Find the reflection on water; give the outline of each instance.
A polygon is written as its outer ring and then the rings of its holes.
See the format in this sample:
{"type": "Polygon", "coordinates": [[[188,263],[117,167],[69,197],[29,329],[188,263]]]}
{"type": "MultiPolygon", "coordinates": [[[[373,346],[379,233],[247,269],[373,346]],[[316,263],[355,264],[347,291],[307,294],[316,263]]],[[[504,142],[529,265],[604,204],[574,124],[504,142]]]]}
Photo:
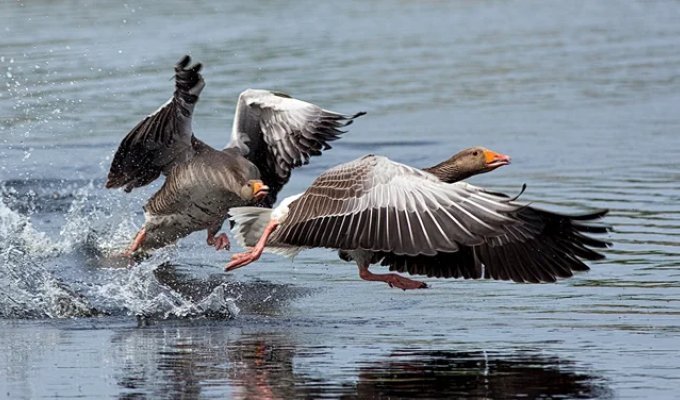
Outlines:
{"type": "Polygon", "coordinates": [[[453,397],[609,397],[611,388],[622,398],[676,398],[680,380],[678,334],[680,330],[680,176],[675,162],[680,156],[680,13],[673,2],[570,1],[554,2],[389,1],[299,2],[118,2],[21,0],[0,2],[1,49],[0,58],[0,397],[173,398],[405,397],[446,393],[453,397]],[[131,268],[111,255],[125,247],[143,221],[142,206],[161,182],[128,195],[102,188],[114,150],[125,133],[172,94],[172,64],[184,53],[203,63],[207,86],[196,109],[196,135],[217,148],[227,143],[237,95],[247,87],[278,89],[336,110],[362,109],[369,113],[322,157],[296,171],[281,197],[301,191],[324,169],[374,151],[415,166],[431,165],[470,145],[483,145],[513,156],[513,166],[471,179],[472,183],[514,194],[527,183],[525,199],[543,207],[576,213],[584,205],[611,209],[606,221],[613,226],[606,260],[594,263],[590,272],[553,285],[513,285],[508,283],[432,280],[431,290],[406,294],[359,281],[355,268],[322,249],[303,253],[293,262],[269,256],[233,275],[222,272],[229,255],[206,247],[203,231],[131,268]]]}
{"type": "Polygon", "coordinates": [[[208,397],[216,388],[229,388],[231,399],[249,399],[337,398],[346,399],[400,399],[423,398],[433,399],[470,398],[512,399],[517,398],[611,398],[613,394],[602,377],[588,370],[581,370],[568,361],[533,350],[521,350],[505,353],[477,351],[429,350],[413,348],[392,350],[386,353],[374,348],[368,354],[359,354],[350,362],[333,366],[333,349],[325,346],[306,346],[287,334],[262,332],[243,334],[232,340],[229,333],[212,332],[199,344],[182,336],[172,337],[167,333],[178,333],[183,330],[167,332],[135,331],[116,345],[127,346],[149,346],[152,352],[142,352],[154,360],[140,359],[137,351],[128,360],[117,383],[125,390],[122,399],[150,395],[173,398],[191,398],[208,397]],[[336,367],[331,373],[326,369],[336,367]]]}
{"type": "MultiPolygon", "coordinates": [[[[297,371],[294,363],[297,351],[296,345],[288,338],[282,335],[256,334],[243,336],[227,346],[227,378],[234,388],[235,397],[246,399],[250,398],[273,399],[300,398],[319,398],[322,391],[313,391],[314,379],[307,375],[302,371],[297,371]]],[[[324,351],[321,349],[313,349],[312,351],[324,351]]]]}
{"type": "Polygon", "coordinates": [[[404,350],[393,353],[382,361],[370,362],[360,368],[356,390],[356,398],[485,398],[493,399],[534,398],[605,398],[613,396],[602,378],[585,372],[575,371],[572,365],[556,357],[545,356],[538,352],[522,352],[504,355],[495,353],[418,350],[404,350]]]}

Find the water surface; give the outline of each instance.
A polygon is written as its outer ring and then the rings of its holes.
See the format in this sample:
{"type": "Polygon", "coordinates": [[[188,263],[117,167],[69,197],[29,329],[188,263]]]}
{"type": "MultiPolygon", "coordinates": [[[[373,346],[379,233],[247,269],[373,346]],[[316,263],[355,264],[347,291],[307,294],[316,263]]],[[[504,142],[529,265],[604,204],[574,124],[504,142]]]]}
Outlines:
{"type": "Polygon", "coordinates": [[[680,381],[680,171],[676,166],[680,155],[680,8],[670,2],[408,2],[255,2],[229,5],[210,2],[153,2],[117,4],[77,1],[2,2],[0,11],[0,287],[0,396],[11,398],[519,398],[675,398],[680,381]],[[515,194],[526,182],[525,200],[550,209],[576,211],[609,207],[613,246],[588,273],[555,284],[523,285],[503,282],[427,280],[432,289],[407,293],[358,279],[356,267],[323,250],[306,251],[293,262],[267,255],[258,264],[226,275],[221,271],[229,255],[205,247],[205,233],[197,233],[130,269],[111,255],[125,246],[143,221],[141,207],[160,182],[130,194],[102,189],[112,154],[125,133],[172,94],[172,65],[186,52],[202,63],[207,84],[195,113],[195,134],[217,148],[227,143],[237,94],[249,87],[277,89],[341,112],[368,111],[332,149],[295,173],[283,195],[299,192],[323,169],[373,151],[416,166],[430,166],[467,146],[482,145],[513,156],[513,165],[473,179],[474,183],[515,194]]]}

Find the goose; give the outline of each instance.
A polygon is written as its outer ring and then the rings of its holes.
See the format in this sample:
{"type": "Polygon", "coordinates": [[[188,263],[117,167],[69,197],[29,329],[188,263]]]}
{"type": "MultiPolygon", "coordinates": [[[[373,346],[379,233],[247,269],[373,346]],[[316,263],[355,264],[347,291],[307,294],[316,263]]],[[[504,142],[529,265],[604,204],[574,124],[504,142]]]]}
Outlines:
{"type": "Polygon", "coordinates": [[[338,249],[340,258],[357,263],[362,280],[386,282],[389,286],[408,290],[428,287],[425,283],[407,278],[396,273],[376,274],[369,271],[369,265],[379,263],[397,272],[441,278],[490,279],[537,283],[570,277],[577,271],[585,271],[590,268],[581,260],[599,260],[605,256],[593,249],[607,248],[611,243],[585,235],[607,233],[608,227],[593,222],[605,216],[607,209],[572,216],[543,210],[516,201],[519,196],[511,197],[463,182],[468,177],[510,164],[510,157],[481,147],[473,147],[462,151],[431,168],[417,169],[377,155],[368,155],[330,169],[321,174],[305,192],[286,198],[274,209],[266,210],[249,207],[231,208],[230,213],[234,225],[232,231],[239,242],[252,248],[247,252],[235,254],[225,269],[231,271],[257,260],[264,250],[292,257],[303,249],[317,247],[338,249]]]}
{"type": "Polygon", "coordinates": [[[126,193],[150,183],[162,175],[166,176],[163,185],[144,205],[145,222],[127,250],[126,255],[153,250],[171,244],[195,231],[207,229],[207,244],[219,250],[231,247],[228,236],[224,233],[218,235],[231,207],[250,205],[270,207],[275,203],[277,194],[289,180],[292,169],[309,162],[310,157],[319,155],[331,147],[328,143],[339,138],[346,126],[365,113],[360,112],[350,116],[334,112],[275,91],[248,89],[240,94],[235,113],[230,144],[222,150],[214,149],[194,136],[192,128],[192,114],[205,83],[200,73],[202,66],[199,62],[190,67],[191,57],[185,56],[175,65],[175,90],[173,96],[156,111],[142,120],[124,137],[113,158],[105,188],[123,188],[126,193]]]}

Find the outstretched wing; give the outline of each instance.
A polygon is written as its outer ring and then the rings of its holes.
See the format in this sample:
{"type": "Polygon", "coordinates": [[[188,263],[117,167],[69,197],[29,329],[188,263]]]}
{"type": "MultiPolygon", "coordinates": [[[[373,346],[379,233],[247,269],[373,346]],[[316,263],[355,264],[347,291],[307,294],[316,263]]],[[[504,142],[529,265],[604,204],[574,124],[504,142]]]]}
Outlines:
{"type": "Polygon", "coordinates": [[[592,249],[606,248],[610,243],[588,236],[588,233],[603,234],[609,231],[607,227],[592,222],[606,215],[607,209],[580,215],[565,215],[537,209],[532,207],[523,207],[513,215],[521,222],[506,230],[505,234],[490,239],[480,245],[470,246],[462,246],[458,252],[439,252],[433,256],[407,256],[388,253],[380,253],[375,256],[378,260],[382,259],[382,265],[390,266],[390,270],[441,278],[457,278],[476,279],[481,278],[535,283],[544,282],[553,282],[558,278],[571,277],[575,271],[586,271],[590,268],[581,260],[598,260],[604,258],[602,254],[592,249]]]}
{"type": "Polygon", "coordinates": [[[264,200],[264,204],[271,207],[274,203],[278,192],[288,181],[293,168],[306,164],[312,156],[320,155],[322,151],[332,148],[328,143],[337,139],[343,133],[342,128],[352,123],[353,119],[365,113],[361,112],[350,116],[323,109],[313,104],[289,97],[285,94],[263,90],[247,89],[239,97],[232,130],[232,139],[228,147],[237,147],[246,158],[258,167],[262,179],[270,188],[269,196],[264,200]]]}
{"type": "Polygon", "coordinates": [[[541,210],[517,203],[514,199],[461,182],[448,184],[425,172],[375,156],[366,157],[334,168],[321,175],[307,191],[289,205],[289,211],[269,240],[268,245],[289,245],[305,247],[325,247],[346,250],[362,249],[374,252],[374,259],[396,271],[439,277],[486,278],[524,282],[551,282],[589,268],[581,260],[597,260],[605,257],[593,249],[608,247],[608,242],[590,237],[589,233],[602,234],[608,231],[607,227],[592,223],[605,215],[607,210],[580,215],[566,215],[541,210]]]}
{"type": "Polygon", "coordinates": [[[126,135],[116,152],[109,171],[106,188],[125,187],[126,192],[149,183],[159,177],[161,173],[166,174],[175,164],[187,161],[193,157],[196,140],[192,132],[192,114],[199,95],[205,85],[200,73],[201,63],[189,67],[191,60],[189,56],[185,56],[175,65],[175,91],[172,97],[155,112],[144,119],[126,135]]]}
{"type": "Polygon", "coordinates": [[[271,237],[269,242],[308,247],[325,247],[349,250],[358,249],[414,256],[421,255],[433,256],[440,252],[457,252],[461,246],[479,245],[492,238],[505,234],[507,229],[519,223],[511,214],[520,209],[521,205],[510,202],[505,198],[464,183],[447,184],[440,181],[433,175],[382,157],[370,155],[331,169],[322,174],[300,198],[290,204],[288,215],[271,237]]]}

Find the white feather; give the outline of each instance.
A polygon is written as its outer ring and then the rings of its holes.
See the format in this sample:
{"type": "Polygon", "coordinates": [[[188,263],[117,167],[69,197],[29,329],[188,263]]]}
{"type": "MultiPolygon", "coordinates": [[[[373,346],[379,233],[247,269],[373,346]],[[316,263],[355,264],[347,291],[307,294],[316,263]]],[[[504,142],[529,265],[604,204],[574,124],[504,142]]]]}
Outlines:
{"type": "MultiPolygon", "coordinates": [[[[230,220],[234,223],[231,232],[242,247],[252,247],[263,234],[265,226],[271,221],[274,210],[268,208],[258,207],[234,207],[229,210],[230,220]],[[246,230],[247,225],[250,229],[246,230]]],[[[291,258],[295,257],[305,247],[287,246],[265,246],[264,252],[271,253],[291,258]]]]}
{"type": "Polygon", "coordinates": [[[293,195],[286,198],[272,211],[271,218],[275,220],[279,223],[282,223],[287,218],[289,211],[289,207],[291,203],[300,197],[305,193],[298,193],[300,194],[293,195]]]}

